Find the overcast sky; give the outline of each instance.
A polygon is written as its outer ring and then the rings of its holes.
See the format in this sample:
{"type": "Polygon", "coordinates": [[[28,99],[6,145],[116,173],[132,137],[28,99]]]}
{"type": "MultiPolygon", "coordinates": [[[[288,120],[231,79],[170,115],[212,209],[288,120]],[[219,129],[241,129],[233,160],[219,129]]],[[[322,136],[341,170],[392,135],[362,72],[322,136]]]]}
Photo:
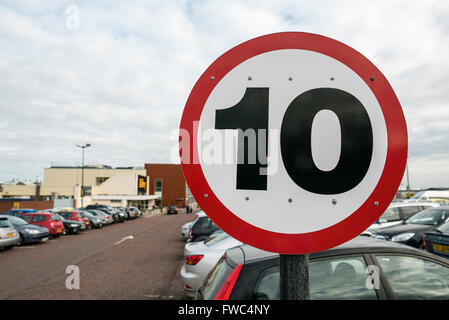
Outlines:
{"type": "Polygon", "coordinates": [[[235,45],[260,35],[283,31],[301,31],[321,34],[345,43],[362,53],[380,69],[390,82],[402,105],[408,126],[410,183],[412,187],[449,186],[449,1],[298,1],[118,1],[2,0],[0,9],[0,180],[42,178],[44,168],[54,163],[77,164],[81,163],[81,151],[74,144],[92,143],[92,147],[86,150],[86,164],[100,163],[116,166],[142,166],[147,162],[170,163],[170,150],[174,144],[172,131],[178,128],[183,108],[191,89],[204,70],[220,55],[235,45]],[[79,9],[79,25],[72,14],[79,9]]]}

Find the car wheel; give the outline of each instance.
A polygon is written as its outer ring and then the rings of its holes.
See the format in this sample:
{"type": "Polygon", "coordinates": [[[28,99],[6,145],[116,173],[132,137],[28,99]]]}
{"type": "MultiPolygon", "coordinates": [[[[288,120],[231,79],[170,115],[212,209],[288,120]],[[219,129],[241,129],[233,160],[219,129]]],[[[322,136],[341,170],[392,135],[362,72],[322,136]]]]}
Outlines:
{"type": "Polygon", "coordinates": [[[24,243],[23,236],[20,234],[19,233],[20,236],[18,241],[16,245],[19,246],[23,245],[24,243]]]}

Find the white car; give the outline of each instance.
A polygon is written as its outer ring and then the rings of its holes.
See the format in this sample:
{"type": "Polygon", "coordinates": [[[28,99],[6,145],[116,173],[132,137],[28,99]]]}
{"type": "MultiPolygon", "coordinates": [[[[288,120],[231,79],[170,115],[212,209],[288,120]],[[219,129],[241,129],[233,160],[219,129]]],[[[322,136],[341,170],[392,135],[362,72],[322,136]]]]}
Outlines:
{"type": "Polygon", "coordinates": [[[223,232],[216,236],[200,242],[187,243],[184,250],[185,260],[181,270],[181,276],[184,289],[187,294],[193,295],[201,285],[203,281],[211,270],[213,269],[226,250],[235,246],[241,245],[242,243],[223,232]]]}
{"type": "Polygon", "coordinates": [[[379,219],[366,230],[361,235],[371,235],[371,231],[374,231],[378,229],[394,226],[401,224],[407,219],[419,212],[423,210],[428,209],[432,207],[437,207],[440,205],[438,203],[430,202],[393,202],[382,215],[379,219]]]}
{"type": "Polygon", "coordinates": [[[0,248],[6,249],[14,246],[19,242],[20,238],[20,237],[19,233],[9,221],[7,217],[1,217],[0,215],[0,248]]]}
{"type": "Polygon", "coordinates": [[[193,223],[193,220],[192,222],[188,222],[183,225],[180,230],[181,230],[181,235],[183,239],[187,239],[189,236],[189,234],[191,227],[193,223]]]}

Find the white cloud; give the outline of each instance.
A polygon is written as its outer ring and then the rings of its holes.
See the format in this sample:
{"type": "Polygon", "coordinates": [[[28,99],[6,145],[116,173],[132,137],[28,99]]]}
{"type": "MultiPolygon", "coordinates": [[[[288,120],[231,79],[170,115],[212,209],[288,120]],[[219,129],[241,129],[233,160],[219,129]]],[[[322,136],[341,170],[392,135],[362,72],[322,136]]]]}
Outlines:
{"type": "Polygon", "coordinates": [[[178,127],[185,102],[194,83],[214,59],[232,47],[248,39],[268,33],[283,31],[302,31],[323,34],[350,45],[370,59],[388,78],[402,104],[408,125],[411,176],[417,173],[416,186],[449,185],[449,172],[439,170],[449,155],[449,110],[447,106],[449,87],[447,72],[449,68],[449,24],[447,20],[449,4],[443,1],[319,1],[135,1],[131,3],[103,1],[20,1],[4,0],[0,6],[0,109],[2,116],[0,123],[1,137],[0,178],[5,180],[14,177],[33,178],[53,161],[77,161],[81,154],[74,144],[89,142],[93,145],[86,153],[87,162],[117,165],[142,165],[146,162],[168,162],[173,144],[169,133],[178,127]],[[67,30],[65,26],[65,8],[73,3],[80,8],[80,30],[67,30]]]}

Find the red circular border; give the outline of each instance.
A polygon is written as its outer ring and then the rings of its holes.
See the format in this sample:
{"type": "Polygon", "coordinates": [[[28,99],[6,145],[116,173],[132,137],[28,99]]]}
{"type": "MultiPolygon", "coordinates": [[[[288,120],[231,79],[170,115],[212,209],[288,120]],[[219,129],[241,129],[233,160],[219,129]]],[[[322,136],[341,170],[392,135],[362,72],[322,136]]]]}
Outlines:
{"type": "Polygon", "coordinates": [[[196,83],[189,96],[182,117],[180,127],[180,142],[183,135],[181,131],[188,132],[190,138],[189,145],[191,153],[186,155],[187,160],[182,158],[182,149],[180,149],[183,171],[191,192],[205,213],[223,230],[240,241],[263,250],[285,254],[303,254],[321,251],[334,247],[357,236],[372,224],[386,209],[392,200],[402,179],[407,159],[407,128],[400,104],[393,90],[385,77],[368,59],[352,48],[336,40],[316,34],[297,32],[281,32],[262,36],[245,42],[229,50],[212,63],[196,83]],[[242,220],[225,207],[213,192],[206,179],[198,161],[197,134],[193,121],[199,121],[204,106],[209,96],[215,87],[228,72],[246,60],[263,53],[284,49],[302,49],[317,52],[332,57],[349,67],[362,78],[374,94],[382,110],[386,123],[388,142],[386,161],[380,180],[372,193],[359,209],[343,220],[336,224],[324,229],[308,233],[290,234],[273,232],[259,228],[242,220]]]}

